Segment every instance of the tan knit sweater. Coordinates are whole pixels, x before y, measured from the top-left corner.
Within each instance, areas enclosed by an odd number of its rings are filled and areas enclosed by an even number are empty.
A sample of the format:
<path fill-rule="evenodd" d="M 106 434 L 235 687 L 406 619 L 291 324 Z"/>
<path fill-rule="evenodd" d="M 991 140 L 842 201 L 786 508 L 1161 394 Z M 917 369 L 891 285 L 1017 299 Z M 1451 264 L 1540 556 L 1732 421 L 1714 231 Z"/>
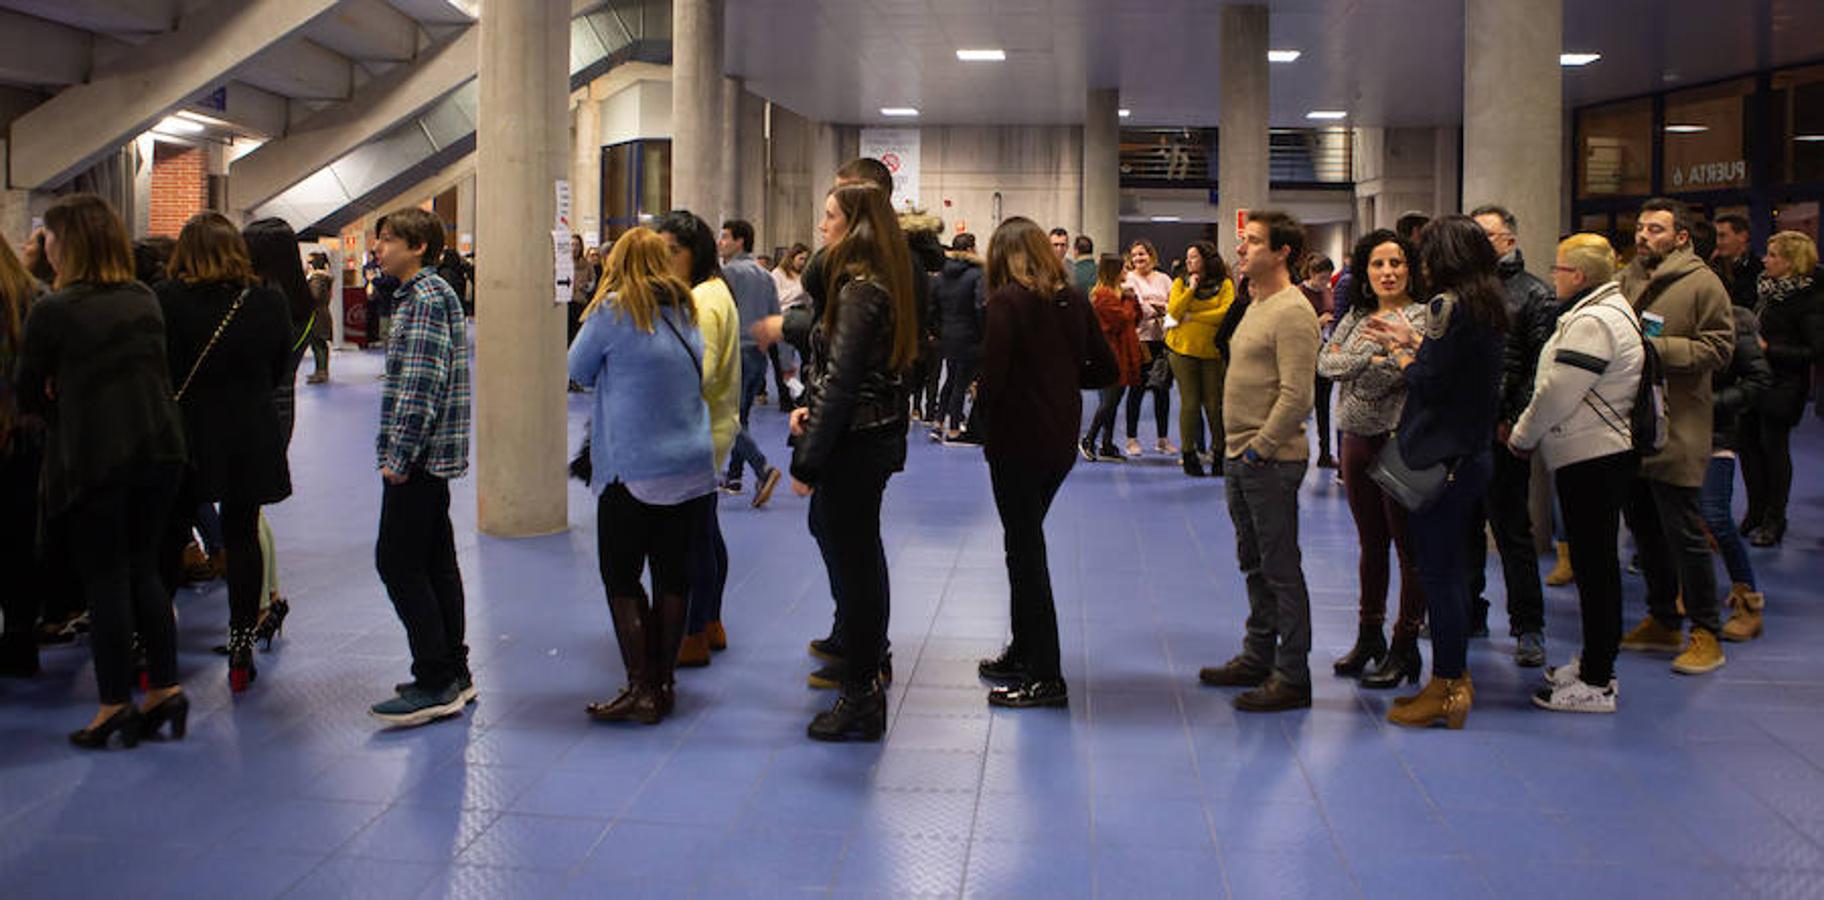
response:
<path fill-rule="evenodd" d="M 1296 284 L 1272 295 L 1252 302 L 1231 339 L 1223 399 L 1223 417 L 1226 434 L 1226 457 L 1238 457 L 1251 446 L 1260 456 L 1281 461 L 1304 461 L 1309 457 L 1304 421 L 1313 410 L 1316 364 L 1321 338 L 1316 314 Z"/>

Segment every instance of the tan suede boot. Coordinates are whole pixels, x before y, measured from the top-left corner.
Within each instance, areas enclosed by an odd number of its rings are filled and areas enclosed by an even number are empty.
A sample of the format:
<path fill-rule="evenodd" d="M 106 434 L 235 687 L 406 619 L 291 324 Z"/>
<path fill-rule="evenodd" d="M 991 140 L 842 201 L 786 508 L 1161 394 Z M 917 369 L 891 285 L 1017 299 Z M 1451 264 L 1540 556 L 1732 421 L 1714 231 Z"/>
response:
<path fill-rule="evenodd" d="M 1761 593 L 1750 590 L 1746 585 L 1738 583 L 1733 585 L 1727 601 L 1732 611 L 1719 636 L 1725 641 L 1742 642 L 1761 637 L 1764 628 L 1763 615 L 1765 600 Z"/>
<path fill-rule="evenodd" d="M 1545 583 L 1549 586 L 1564 586 L 1570 584 L 1574 581 L 1574 574 L 1571 563 L 1569 543 L 1565 542 L 1556 542 L 1556 563 L 1554 569 L 1546 576 Z"/>
<path fill-rule="evenodd" d="M 1455 679 L 1433 677 L 1420 692 L 1403 704 L 1397 704 L 1389 710 L 1388 721 L 1393 724 L 1411 727 L 1428 727 L 1441 723 L 1451 730 L 1462 730 L 1473 703 L 1473 689 L 1466 673 L 1463 678 Z"/>

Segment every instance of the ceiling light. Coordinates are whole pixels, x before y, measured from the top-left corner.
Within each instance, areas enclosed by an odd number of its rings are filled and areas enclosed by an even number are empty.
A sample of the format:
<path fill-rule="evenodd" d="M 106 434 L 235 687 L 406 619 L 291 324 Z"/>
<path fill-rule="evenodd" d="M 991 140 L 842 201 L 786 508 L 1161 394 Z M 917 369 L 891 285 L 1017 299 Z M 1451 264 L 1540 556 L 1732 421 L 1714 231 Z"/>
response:
<path fill-rule="evenodd" d="M 174 135 L 181 135 L 200 134 L 206 131 L 206 126 L 197 122 L 175 116 L 167 116 L 151 129 Z"/>
<path fill-rule="evenodd" d="M 1157 223 L 1170 223 L 1183 221 L 1180 216 L 1168 215 L 1156 215 L 1149 217 L 1151 221 Z"/>
<path fill-rule="evenodd" d="M 1302 54 L 1301 51 L 1293 49 L 1283 49 L 1279 50 L 1269 50 L 1267 54 L 1269 62 L 1274 63 L 1291 63 L 1297 61 Z"/>
<path fill-rule="evenodd" d="M 1006 57 L 1005 51 L 1001 49 L 958 49 L 955 56 L 959 61 L 970 62 L 996 62 L 1005 61 Z"/>
<path fill-rule="evenodd" d="M 920 114 L 916 108 L 910 107 L 883 107 L 879 110 L 881 115 L 889 117 L 916 117 Z"/>
<path fill-rule="evenodd" d="M 1131 110 L 1126 108 L 1118 109 L 1118 116 L 1121 118 L 1128 118 L 1131 114 Z"/>
<path fill-rule="evenodd" d="M 1560 65 L 1566 67 L 1581 67 L 1597 61 L 1602 58 L 1600 53 L 1561 53 L 1560 58 Z"/>
<path fill-rule="evenodd" d="M 1796 136 L 1792 139 L 1796 142 L 1824 143 L 1824 134 L 1802 134 Z"/>
<path fill-rule="evenodd" d="M 1312 120 L 1341 120 L 1347 117 L 1347 112 L 1339 110 L 1314 110 L 1307 113 L 1306 118 Z"/>
<path fill-rule="evenodd" d="M 1710 130 L 1709 126 L 1694 124 L 1669 124 L 1664 127 L 1665 132 L 1671 134 L 1690 134 L 1706 132 Z"/>

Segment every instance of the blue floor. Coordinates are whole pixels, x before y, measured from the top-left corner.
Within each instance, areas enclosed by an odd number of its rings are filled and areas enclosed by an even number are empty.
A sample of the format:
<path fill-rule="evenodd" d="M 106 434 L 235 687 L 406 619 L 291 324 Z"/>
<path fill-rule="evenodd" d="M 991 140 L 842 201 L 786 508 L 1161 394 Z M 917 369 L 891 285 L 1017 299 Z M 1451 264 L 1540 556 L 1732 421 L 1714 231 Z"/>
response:
<path fill-rule="evenodd" d="M 94 689 L 84 645 L 46 651 L 46 674 L 31 682 L 0 682 L 0 897 L 262 897 L 862 896 L 1471 898 L 1824 896 L 1824 614 L 1818 609 L 1824 540 L 1824 426 L 1803 425 L 1791 535 L 1784 549 L 1754 552 L 1769 602 L 1767 638 L 1727 648 L 1729 664 L 1711 677 L 1676 677 L 1663 658 L 1623 657 L 1621 713 L 1611 717 L 1544 714 L 1526 703 L 1539 674 L 1515 669 L 1503 628 L 1471 650 L 1478 704 L 1464 732 L 1394 730 L 1383 721 L 1389 698 L 1327 675 L 1354 632 L 1354 528 L 1328 471 L 1311 474 L 1300 503 L 1315 619 L 1315 708 L 1261 717 L 1234 713 L 1227 691 L 1199 688 L 1195 671 L 1235 652 L 1246 608 L 1219 482 L 1185 480 L 1172 460 L 1079 466 L 1057 501 L 1048 528 L 1072 708 L 990 713 L 973 662 L 1000 647 L 1007 626 L 999 531 L 979 454 L 916 441 L 886 500 L 897 674 L 888 739 L 877 747 L 809 743 L 802 727 L 831 696 L 805 688 L 805 641 L 827 629 L 831 604 L 798 499 L 783 491 L 765 511 L 725 497 L 722 520 L 733 560 L 725 617 L 733 645 L 709 669 L 681 673 L 676 717 L 657 728 L 595 726 L 582 713 L 623 681 L 595 566 L 592 504 L 573 484 L 568 534 L 516 542 L 477 537 L 473 478 L 458 483 L 455 506 L 480 702 L 463 718 L 408 732 L 382 732 L 364 711 L 406 673 L 405 641 L 371 566 L 379 487 L 371 464 L 378 356 L 343 353 L 328 387 L 301 387 L 293 469 L 299 495 L 270 512 L 293 616 L 250 693 L 231 699 L 215 644 L 227 618 L 222 587 L 180 594 L 180 663 L 195 707 L 188 741 L 98 754 L 68 748 L 62 735 L 92 714 Z M 1549 650 L 1555 663 L 1576 650 L 1575 592 L 1548 588 Z M 754 428 L 767 449 L 782 446 L 783 417 L 761 407 Z M 1640 613 L 1638 578 L 1628 578 L 1630 624 Z"/>

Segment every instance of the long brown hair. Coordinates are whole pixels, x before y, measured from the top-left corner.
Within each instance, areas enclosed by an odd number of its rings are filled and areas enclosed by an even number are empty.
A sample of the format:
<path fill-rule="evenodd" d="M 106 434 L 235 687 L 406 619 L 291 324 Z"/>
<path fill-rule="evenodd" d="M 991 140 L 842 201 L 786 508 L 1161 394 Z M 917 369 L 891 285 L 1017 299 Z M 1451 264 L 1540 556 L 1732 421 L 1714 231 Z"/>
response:
<path fill-rule="evenodd" d="M 214 282 L 248 285 L 257 282 L 246 242 L 241 233 L 224 215 L 211 211 L 204 211 L 193 216 L 181 229 L 167 267 L 168 278 L 187 284 Z"/>
<path fill-rule="evenodd" d="M 824 269 L 826 274 L 828 302 L 824 314 L 825 328 L 834 328 L 842 284 L 850 280 L 872 280 L 889 294 L 894 315 L 891 363 L 897 369 L 908 368 L 917 357 L 917 299 L 914 295 L 910 251 L 887 195 L 871 183 L 841 185 L 829 191 L 848 224 L 846 233 L 826 250 Z"/>
<path fill-rule="evenodd" d="M 669 244 L 659 235 L 646 227 L 635 227 L 616 240 L 605 261 L 604 274 L 595 294 L 583 313 L 585 319 L 605 302 L 619 314 L 625 314 L 640 328 L 649 333 L 654 332 L 658 306 L 665 305 L 678 306 L 690 320 L 695 320 L 695 310 L 690 287 L 671 272 Z"/>
<path fill-rule="evenodd" d="M 1121 255 L 1113 253 L 1104 253 L 1098 258 L 1096 286 L 1119 290 L 1125 273 L 1124 262 Z"/>
<path fill-rule="evenodd" d="M 54 287 L 59 289 L 76 284 L 103 286 L 128 284 L 136 281 L 132 249 L 125 225 L 112 207 L 102 197 L 89 193 L 80 193 L 64 197 L 53 203 L 44 213 L 44 228 L 57 237 L 58 258 L 52 261 L 56 274 Z"/>
<path fill-rule="evenodd" d="M 4 337 L 7 344 L 17 349 L 25 310 L 36 291 L 36 281 L 26 269 L 4 236 L 0 234 L 0 337 Z"/>
<path fill-rule="evenodd" d="M 1024 217 L 1016 216 L 1003 221 L 990 238 L 986 268 L 987 289 L 991 292 L 1011 284 L 1018 284 L 1043 297 L 1050 298 L 1071 282 L 1049 241 L 1049 235 L 1033 221 Z"/>

